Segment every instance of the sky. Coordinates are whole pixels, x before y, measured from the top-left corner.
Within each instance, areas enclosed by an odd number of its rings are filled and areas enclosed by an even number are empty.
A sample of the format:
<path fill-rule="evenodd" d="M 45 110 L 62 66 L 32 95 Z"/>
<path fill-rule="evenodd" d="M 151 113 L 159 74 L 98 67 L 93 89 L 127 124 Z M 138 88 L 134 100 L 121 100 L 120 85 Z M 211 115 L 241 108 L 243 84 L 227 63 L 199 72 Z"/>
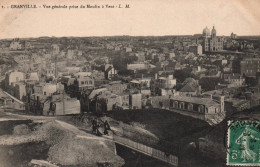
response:
<path fill-rule="evenodd" d="M 65 36 L 109 36 L 120 35 L 143 36 L 184 35 L 190 35 L 202 33 L 202 31 L 207 25 L 210 30 L 214 24 L 218 36 L 229 35 L 233 32 L 238 35 L 260 35 L 260 0 L 0 0 L 0 39 L 9 38 L 22 38 L 29 37 L 52 36 L 60 37 Z M 88 5 L 119 5 L 124 6 L 129 3 L 130 8 L 122 8 L 80 9 L 44 9 L 43 4 L 50 5 Z M 17 5 L 20 4 L 35 4 L 43 7 L 35 9 L 10 9 L 10 5 Z M 6 8 L 1 8 L 2 4 Z"/>

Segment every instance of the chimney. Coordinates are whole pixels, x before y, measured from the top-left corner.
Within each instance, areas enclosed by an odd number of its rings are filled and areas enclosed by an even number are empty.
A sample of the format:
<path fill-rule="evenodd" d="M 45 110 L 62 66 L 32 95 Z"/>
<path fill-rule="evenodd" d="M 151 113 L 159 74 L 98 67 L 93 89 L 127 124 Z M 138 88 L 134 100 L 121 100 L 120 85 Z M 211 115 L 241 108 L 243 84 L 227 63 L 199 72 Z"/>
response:
<path fill-rule="evenodd" d="M 220 109 L 222 114 L 224 111 L 224 97 L 226 96 L 220 96 L 220 102 L 221 108 Z"/>
<path fill-rule="evenodd" d="M 155 78 L 157 81 L 158 77 L 158 73 L 155 73 Z"/>
<path fill-rule="evenodd" d="M 201 66 L 198 66 L 198 72 L 202 71 L 201 70 Z"/>

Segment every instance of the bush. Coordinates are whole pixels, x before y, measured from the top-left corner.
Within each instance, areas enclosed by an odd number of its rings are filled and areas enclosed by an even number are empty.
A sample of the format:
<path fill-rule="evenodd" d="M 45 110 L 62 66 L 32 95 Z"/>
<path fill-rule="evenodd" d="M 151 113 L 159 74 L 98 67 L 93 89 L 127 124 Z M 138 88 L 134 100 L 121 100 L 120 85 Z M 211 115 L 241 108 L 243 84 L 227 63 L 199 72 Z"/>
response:
<path fill-rule="evenodd" d="M 31 131 L 29 127 L 25 124 L 20 124 L 22 125 L 18 125 L 14 127 L 13 132 L 14 135 L 25 135 L 30 133 Z"/>

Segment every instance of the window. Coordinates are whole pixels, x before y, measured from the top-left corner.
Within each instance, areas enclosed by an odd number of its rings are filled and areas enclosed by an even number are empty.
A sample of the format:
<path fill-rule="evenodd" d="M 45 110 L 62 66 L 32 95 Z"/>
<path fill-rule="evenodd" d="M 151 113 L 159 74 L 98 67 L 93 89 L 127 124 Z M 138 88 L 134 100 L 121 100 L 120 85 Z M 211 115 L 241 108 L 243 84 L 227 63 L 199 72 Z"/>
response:
<path fill-rule="evenodd" d="M 193 104 L 189 103 L 191 104 L 188 104 L 188 111 L 193 111 Z"/>
<path fill-rule="evenodd" d="M 84 85 L 84 81 L 81 81 L 81 84 Z"/>

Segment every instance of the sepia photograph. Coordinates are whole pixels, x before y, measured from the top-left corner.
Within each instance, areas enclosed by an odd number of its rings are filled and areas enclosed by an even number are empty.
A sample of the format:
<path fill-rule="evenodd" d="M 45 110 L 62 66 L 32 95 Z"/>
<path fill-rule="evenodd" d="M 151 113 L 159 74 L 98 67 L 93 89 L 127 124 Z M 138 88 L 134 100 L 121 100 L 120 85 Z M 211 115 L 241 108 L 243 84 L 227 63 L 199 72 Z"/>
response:
<path fill-rule="evenodd" d="M 245 167 L 260 166 L 260 0 L 104 0 L 0 0 L 0 167 L 219 167 L 234 166 Z"/>

